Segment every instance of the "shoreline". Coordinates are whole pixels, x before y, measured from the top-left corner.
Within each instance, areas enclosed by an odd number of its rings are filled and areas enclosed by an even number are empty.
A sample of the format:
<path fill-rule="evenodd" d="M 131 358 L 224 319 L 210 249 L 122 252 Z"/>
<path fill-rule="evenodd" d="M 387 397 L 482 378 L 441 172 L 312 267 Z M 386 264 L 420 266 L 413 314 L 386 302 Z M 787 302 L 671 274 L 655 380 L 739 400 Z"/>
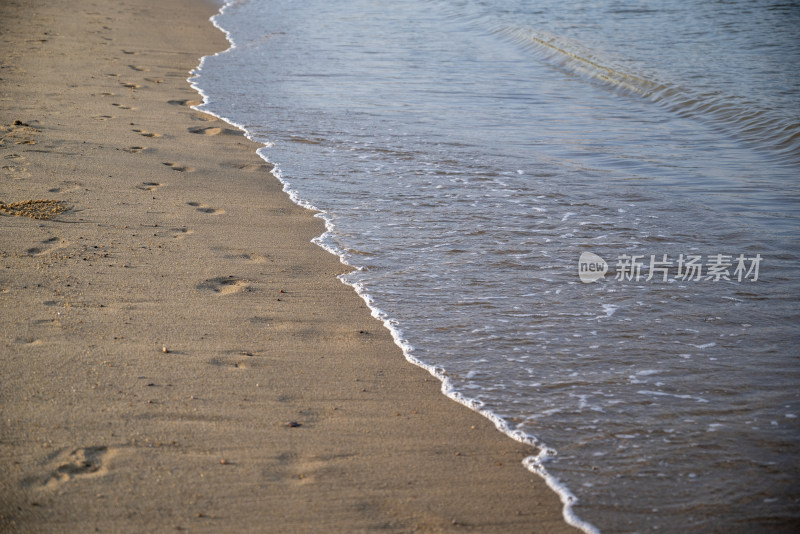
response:
<path fill-rule="evenodd" d="M 515 441 L 539 450 L 538 454 L 526 456 L 522 462 L 526 469 L 541 478 L 553 492 L 557 494 L 562 504 L 562 515 L 568 524 L 589 534 L 600 533 L 597 528 L 574 513 L 573 506 L 577 499 L 570 489 L 546 470 L 546 462 L 557 453 L 532 436 L 511 429 L 502 418 L 489 410 L 482 409 L 476 401 L 454 390 L 447 375 L 434 366 L 419 359 L 413 355 L 413 347 L 402 337 L 402 333 L 385 311 L 376 306 L 368 292 L 362 286 L 348 282 L 345 277 L 339 276 L 340 281 L 354 290 L 370 310 L 372 316 L 388 330 L 407 362 L 426 371 L 441 383 L 440 392 L 447 398 L 481 415 L 493 423 L 498 431 Z M 283 190 L 295 204 L 314 212 L 316 216 L 325 222 L 325 232 L 315 237 L 310 241 L 338 258 L 350 271 L 357 268 L 347 262 L 344 252 L 325 242 L 325 236 L 333 233 L 334 228 L 325 211 L 300 198 L 289 182 L 282 177 L 279 168 L 275 166 L 261 150 L 268 146 L 255 140 L 246 127 L 216 113 L 202 109 L 207 102 L 208 96 L 194 80 L 201 72 L 205 58 L 204 56 L 187 81 L 202 98 L 202 103 L 190 107 L 195 110 L 211 115 L 244 132 L 247 138 L 261 147 L 255 152 L 272 168 L 271 173 L 283 186 Z M 218 24 L 215 19 L 231 2 L 226 2 L 210 20 L 214 27 L 224 34 L 230 48 L 213 55 L 223 54 L 237 46 L 230 32 Z"/>
<path fill-rule="evenodd" d="M 0 449 L 5 457 L 0 484 L 0 526 L 11 531 L 159 531 L 167 529 L 213 531 L 301 531 L 428 530 L 575 532 L 562 519 L 559 498 L 520 463 L 536 449 L 511 441 L 482 416 L 447 399 L 425 370 L 408 365 L 389 332 L 376 320 L 353 289 L 336 279 L 347 267 L 310 240 L 324 231 L 322 221 L 291 201 L 255 151 L 259 146 L 211 115 L 191 109 L 199 97 L 185 79 L 201 57 L 226 49 L 224 36 L 207 21 L 217 6 L 184 0 L 139 0 L 121 5 L 105 0 L 88 7 L 61 1 L 1 6 L 4 41 L 0 154 L 5 164 L 0 199 L 7 203 L 36 199 L 54 199 L 72 208 L 47 220 L 1 214 L 0 329 L 4 355 L 0 360 Z"/>

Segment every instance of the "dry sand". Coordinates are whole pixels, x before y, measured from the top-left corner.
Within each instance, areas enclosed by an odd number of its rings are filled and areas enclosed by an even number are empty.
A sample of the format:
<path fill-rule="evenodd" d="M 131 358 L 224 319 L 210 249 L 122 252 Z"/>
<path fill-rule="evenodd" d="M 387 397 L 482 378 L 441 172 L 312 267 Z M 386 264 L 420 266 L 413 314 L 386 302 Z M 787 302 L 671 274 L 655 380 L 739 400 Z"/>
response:
<path fill-rule="evenodd" d="M 257 147 L 230 126 L 187 106 L 198 98 L 185 79 L 200 57 L 227 48 L 226 40 L 207 20 L 217 7 L 192 0 L 40 0 L 0 2 L 0 159 L 0 440 L 0 530 L 26 532 L 165 532 L 179 530 L 225 532 L 398 531 L 555 532 L 575 531 L 562 520 L 559 498 L 520 464 L 533 450 L 498 433 L 490 422 L 441 395 L 439 382 L 409 363 L 352 289 L 335 279 L 346 267 L 309 241 L 324 230 L 320 220 L 290 202 L 255 151 Z"/>

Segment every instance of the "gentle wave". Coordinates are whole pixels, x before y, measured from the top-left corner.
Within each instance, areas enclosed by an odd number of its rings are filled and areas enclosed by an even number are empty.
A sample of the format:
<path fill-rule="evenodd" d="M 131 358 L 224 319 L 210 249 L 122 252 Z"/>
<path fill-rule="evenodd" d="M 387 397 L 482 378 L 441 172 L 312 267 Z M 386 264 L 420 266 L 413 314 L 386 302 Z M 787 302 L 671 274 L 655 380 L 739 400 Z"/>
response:
<path fill-rule="evenodd" d="M 749 102 L 722 94 L 698 93 L 689 88 L 673 83 L 661 81 L 650 75 L 642 75 L 630 72 L 625 68 L 572 40 L 535 28 L 498 25 L 491 32 L 524 47 L 545 61 L 568 72 L 583 76 L 614 90 L 643 97 L 665 107 L 681 116 L 710 121 L 756 148 L 769 151 L 778 161 L 793 164 L 800 162 L 800 123 L 792 118 L 780 117 Z"/>

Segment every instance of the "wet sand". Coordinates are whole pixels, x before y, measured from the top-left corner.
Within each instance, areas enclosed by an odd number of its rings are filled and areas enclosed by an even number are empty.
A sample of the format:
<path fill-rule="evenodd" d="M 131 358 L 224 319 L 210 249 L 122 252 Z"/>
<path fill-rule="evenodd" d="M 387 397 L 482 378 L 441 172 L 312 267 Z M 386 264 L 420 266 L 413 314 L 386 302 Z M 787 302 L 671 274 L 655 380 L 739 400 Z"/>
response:
<path fill-rule="evenodd" d="M 192 0 L 38 1 L 0 3 L 0 202 L 0 500 L 0 530 L 15 532 L 153 532 L 178 531 L 239 532 L 384 531 L 567 532 L 558 497 L 520 463 L 535 451 L 500 434 L 489 421 L 441 395 L 439 382 L 409 362 L 353 290 L 336 279 L 347 267 L 309 241 L 324 230 L 321 220 L 291 203 L 252 144 L 237 129 L 189 107 L 199 99 L 185 79 L 201 57 L 228 48 L 224 36 L 207 21 L 217 7 Z"/>

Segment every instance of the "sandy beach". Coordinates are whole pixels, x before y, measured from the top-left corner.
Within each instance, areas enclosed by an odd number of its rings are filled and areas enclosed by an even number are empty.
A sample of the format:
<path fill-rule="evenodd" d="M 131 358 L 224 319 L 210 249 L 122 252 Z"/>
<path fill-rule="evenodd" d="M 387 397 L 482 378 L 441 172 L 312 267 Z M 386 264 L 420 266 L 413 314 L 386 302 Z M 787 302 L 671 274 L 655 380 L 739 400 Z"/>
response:
<path fill-rule="evenodd" d="M 293 204 L 240 130 L 190 108 L 200 98 L 185 80 L 202 56 L 227 49 L 225 37 L 207 21 L 217 6 L 192 0 L 38 1 L 1 4 L 0 116 L 0 354 L 0 530 L 10 532 L 338 532 L 381 531 L 568 532 L 557 495 L 520 463 L 535 451 L 500 434 L 491 422 L 441 395 L 439 382 L 409 362 L 355 292 L 336 278 L 347 266 L 309 241 L 325 229 L 314 214 Z"/>

